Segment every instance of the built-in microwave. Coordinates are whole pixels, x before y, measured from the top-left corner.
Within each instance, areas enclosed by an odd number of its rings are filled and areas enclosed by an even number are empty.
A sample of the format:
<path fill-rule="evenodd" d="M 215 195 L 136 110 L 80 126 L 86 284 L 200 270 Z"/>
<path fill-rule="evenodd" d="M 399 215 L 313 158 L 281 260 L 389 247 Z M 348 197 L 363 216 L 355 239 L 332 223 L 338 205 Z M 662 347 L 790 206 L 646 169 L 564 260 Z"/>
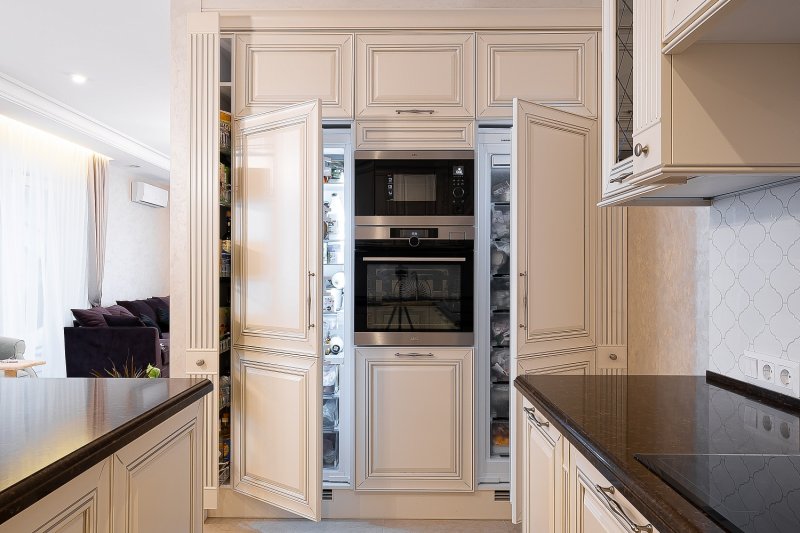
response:
<path fill-rule="evenodd" d="M 472 217 L 474 213 L 474 151 L 355 151 L 355 225 L 382 223 L 403 223 L 398 217 Z M 471 221 L 462 220 L 456 223 L 471 223 Z"/>

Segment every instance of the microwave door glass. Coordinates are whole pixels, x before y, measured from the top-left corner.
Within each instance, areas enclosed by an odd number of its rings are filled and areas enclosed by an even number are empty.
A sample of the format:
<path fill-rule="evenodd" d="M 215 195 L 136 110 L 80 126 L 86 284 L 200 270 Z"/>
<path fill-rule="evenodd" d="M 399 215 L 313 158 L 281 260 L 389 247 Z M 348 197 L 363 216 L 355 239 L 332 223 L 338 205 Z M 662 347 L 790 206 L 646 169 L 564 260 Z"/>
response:
<path fill-rule="evenodd" d="M 387 186 L 388 201 L 401 202 L 436 202 L 436 174 L 395 174 L 386 178 L 391 181 Z"/>
<path fill-rule="evenodd" d="M 366 326 L 368 331 L 412 331 L 431 332 L 460 331 L 462 327 L 461 308 L 463 304 L 461 290 L 462 284 L 461 275 L 463 264 L 457 263 L 448 264 L 391 262 L 369 263 L 367 267 L 367 277 Z"/>

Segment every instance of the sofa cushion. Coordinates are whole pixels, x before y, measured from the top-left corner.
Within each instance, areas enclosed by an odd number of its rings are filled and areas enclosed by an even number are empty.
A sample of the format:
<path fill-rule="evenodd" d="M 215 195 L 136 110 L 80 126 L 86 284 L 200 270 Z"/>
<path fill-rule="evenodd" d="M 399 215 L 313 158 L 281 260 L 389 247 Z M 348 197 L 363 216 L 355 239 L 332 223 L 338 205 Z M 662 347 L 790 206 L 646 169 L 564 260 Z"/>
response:
<path fill-rule="evenodd" d="M 157 329 L 159 333 L 159 338 L 161 334 L 161 331 L 157 323 L 154 321 L 148 316 L 144 314 L 140 314 L 139 319 L 143 322 L 144 326 L 149 327 L 155 328 Z"/>
<path fill-rule="evenodd" d="M 123 307 L 119 305 L 114 305 L 106 307 L 106 308 L 112 316 L 120 316 L 135 317 L 130 311 Z"/>
<path fill-rule="evenodd" d="M 83 327 L 107 327 L 107 325 L 103 318 L 103 315 L 111 314 L 106 308 L 100 307 L 94 307 L 90 309 L 73 309 L 71 310 L 79 325 Z"/>
<path fill-rule="evenodd" d="M 167 307 L 169 307 L 170 303 L 170 297 L 168 296 L 164 296 L 166 297 L 154 297 L 162 301 L 166 304 Z"/>
<path fill-rule="evenodd" d="M 137 317 L 125 315 L 103 315 L 104 320 L 109 327 L 146 327 L 143 321 Z"/>
<path fill-rule="evenodd" d="M 161 330 L 163 338 L 163 333 L 169 333 L 169 322 L 170 316 L 169 309 L 160 308 L 156 310 L 158 320 L 158 324 Z"/>
<path fill-rule="evenodd" d="M 133 314 L 133 316 L 141 318 L 141 315 L 145 315 L 152 320 L 153 324 L 157 324 L 157 317 L 153 308 L 144 300 L 135 300 L 133 301 L 117 301 L 117 304 L 123 307 Z"/>

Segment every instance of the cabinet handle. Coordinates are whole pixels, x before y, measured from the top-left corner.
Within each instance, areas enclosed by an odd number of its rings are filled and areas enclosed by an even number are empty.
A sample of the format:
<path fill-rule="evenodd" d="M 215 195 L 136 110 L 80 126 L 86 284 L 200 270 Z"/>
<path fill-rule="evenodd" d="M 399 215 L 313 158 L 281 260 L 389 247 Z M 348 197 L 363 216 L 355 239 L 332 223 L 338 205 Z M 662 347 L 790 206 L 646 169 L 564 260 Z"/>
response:
<path fill-rule="evenodd" d="M 612 361 L 616 361 L 618 358 L 617 354 L 613 353 L 612 352 L 609 356 L 609 357 Z"/>
<path fill-rule="evenodd" d="M 401 114 L 405 113 L 412 114 L 427 114 L 432 115 L 436 111 L 432 109 L 397 109 L 395 114 Z"/>
<path fill-rule="evenodd" d="M 434 353 L 424 353 L 410 352 L 406 353 L 396 352 L 395 355 L 397 357 L 434 357 Z"/>
<path fill-rule="evenodd" d="M 312 308 L 313 292 L 315 288 L 314 283 L 315 273 L 310 271 L 308 272 L 309 280 L 309 286 L 308 309 L 308 328 L 309 330 L 315 327 L 315 325 L 312 320 Z"/>
<path fill-rule="evenodd" d="M 550 423 L 546 421 L 539 421 L 535 414 L 535 409 L 531 408 L 523 407 L 523 410 L 526 412 L 528 419 L 538 427 L 542 428 L 543 427 L 549 427 Z"/>
<path fill-rule="evenodd" d="M 616 177 L 609 180 L 610 183 L 620 183 L 629 177 L 633 175 L 633 171 L 628 173 L 622 174 Z"/>
<path fill-rule="evenodd" d="M 528 309 L 528 289 L 527 276 L 527 271 L 525 272 L 520 272 L 519 274 L 520 278 L 523 278 L 521 282 L 523 283 L 524 287 L 524 295 L 523 299 L 524 307 L 523 321 L 520 322 L 519 327 L 522 329 L 526 329 L 526 324 Z"/>
<path fill-rule="evenodd" d="M 624 522 L 632 533 L 641 533 L 645 532 L 650 533 L 654 532 L 651 524 L 639 525 L 629 518 L 618 502 L 612 497 L 615 492 L 614 486 L 610 486 L 605 488 L 600 486 L 599 484 L 595 484 L 595 489 L 605 502 L 608 508 Z"/>
<path fill-rule="evenodd" d="M 205 363 L 204 359 L 200 359 L 196 361 L 196 365 L 199 367 L 203 366 Z"/>
<path fill-rule="evenodd" d="M 638 157 L 644 154 L 646 156 L 649 152 L 649 147 L 648 145 L 644 145 L 644 147 L 641 143 L 637 143 L 634 148 L 634 154 L 637 158 Z"/>

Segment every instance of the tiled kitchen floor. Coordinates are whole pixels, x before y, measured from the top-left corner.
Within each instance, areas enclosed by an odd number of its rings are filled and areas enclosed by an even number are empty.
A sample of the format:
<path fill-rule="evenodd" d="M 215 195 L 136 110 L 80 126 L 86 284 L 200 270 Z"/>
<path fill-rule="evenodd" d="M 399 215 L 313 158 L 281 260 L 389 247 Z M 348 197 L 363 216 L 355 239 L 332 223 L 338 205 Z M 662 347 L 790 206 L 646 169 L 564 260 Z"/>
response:
<path fill-rule="evenodd" d="M 340 520 L 326 519 L 319 523 L 302 520 L 258 520 L 210 518 L 205 522 L 204 533 L 304 533 L 308 532 L 319 533 L 441 533 L 516 533 L 521 531 L 521 526 L 512 524 L 508 521 L 444 520 Z"/>

